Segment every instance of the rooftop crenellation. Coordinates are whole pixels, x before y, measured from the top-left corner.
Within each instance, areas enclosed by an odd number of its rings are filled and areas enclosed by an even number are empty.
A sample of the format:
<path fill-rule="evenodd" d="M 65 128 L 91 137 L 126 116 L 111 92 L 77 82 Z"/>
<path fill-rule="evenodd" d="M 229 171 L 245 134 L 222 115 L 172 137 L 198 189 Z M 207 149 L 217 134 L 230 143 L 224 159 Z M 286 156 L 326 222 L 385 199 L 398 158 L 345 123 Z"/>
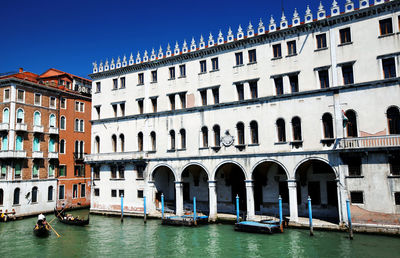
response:
<path fill-rule="evenodd" d="M 301 17 L 295 7 L 290 25 L 283 11 L 280 21 L 278 19 L 279 27 L 278 27 L 272 14 L 266 31 L 262 18 L 260 18 L 256 31 L 250 21 L 245 31 L 240 24 L 235 35 L 230 26 L 225 38 L 221 30 L 219 30 L 218 36 L 215 41 L 211 31 L 206 42 L 201 34 L 198 44 L 193 37 L 189 47 L 185 38 L 181 49 L 177 40 L 173 51 L 168 43 L 165 54 L 161 46 L 160 46 L 157 54 L 153 47 L 149 57 L 147 49 L 144 51 L 143 58 L 139 52 L 138 52 L 135 60 L 131 52 L 129 62 L 124 54 L 122 61 L 118 56 L 116 63 L 112 57 L 110 65 L 107 58 L 104 64 L 102 60 L 98 65 L 97 62 L 93 62 L 93 73 L 97 73 L 116 69 L 137 64 L 148 62 L 192 52 L 235 41 L 242 40 L 258 35 L 267 34 L 275 31 L 297 26 L 304 24 L 329 18 L 341 14 L 340 6 L 338 4 L 336 0 L 333 0 L 330 10 L 330 15 L 328 16 L 325 8 L 320 1 L 320 3 L 317 10 L 316 19 L 313 18 L 313 14 L 308 4 L 303 21 L 301 21 Z M 343 13 L 348 13 L 357 10 L 353 0 L 346 0 Z M 368 0 L 359 0 L 359 10 L 371 6 Z M 373 5 L 379 5 L 392 0 L 373 0 Z"/>

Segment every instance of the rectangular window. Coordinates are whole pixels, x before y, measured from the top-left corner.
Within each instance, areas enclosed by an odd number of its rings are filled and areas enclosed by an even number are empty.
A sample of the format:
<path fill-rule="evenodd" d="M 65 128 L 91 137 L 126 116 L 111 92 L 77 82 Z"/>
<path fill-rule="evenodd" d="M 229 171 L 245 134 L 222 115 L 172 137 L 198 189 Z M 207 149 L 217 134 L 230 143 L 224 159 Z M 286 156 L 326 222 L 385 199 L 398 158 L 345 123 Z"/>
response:
<path fill-rule="evenodd" d="M 124 179 L 124 175 L 125 167 L 123 166 L 118 166 L 118 176 L 120 179 Z"/>
<path fill-rule="evenodd" d="M 66 101 L 68 101 L 64 98 L 61 98 L 60 101 L 60 106 L 62 109 L 66 109 Z"/>
<path fill-rule="evenodd" d="M 85 184 L 81 184 L 81 193 L 80 197 L 83 198 L 87 197 L 86 196 L 86 185 Z"/>
<path fill-rule="evenodd" d="M 98 119 L 100 119 L 100 106 L 96 106 L 95 108 L 97 113 Z"/>
<path fill-rule="evenodd" d="M 235 53 L 236 65 L 236 66 L 243 65 L 243 56 L 242 52 L 238 52 L 240 53 Z"/>
<path fill-rule="evenodd" d="M 6 164 L 2 164 L 1 167 L 1 171 L 0 178 L 4 179 L 5 177 L 6 179 L 7 170 L 7 166 Z"/>
<path fill-rule="evenodd" d="M 218 70 L 219 70 L 218 58 L 213 58 L 212 60 L 211 58 L 212 65 L 212 69 L 213 71 Z"/>
<path fill-rule="evenodd" d="M 252 99 L 254 99 L 258 98 L 258 93 L 257 82 L 255 81 L 251 82 L 249 84 L 251 96 Z"/>
<path fill-rule="evenodd" d="M 289 41 L 288 43 L 287 41 L 288 55 L 288 56 L 295 55 L 297 54 L 296 47 L 296 41 Z"/>
<path fill-rule="evenodd" d="M 75 184 L 73 186 L 73 199 L 76 199 L 78 196 L 78 186 L 79 185 Z"/>
<path fill-rule="evenodd" d="M 390 158 L 389 159 L 390 171 L 391 175 L 400 176 L 400 158 L 399 156 L 395 156 Z"/>
<path fill-rule="evenodd" d="M 342 29 L 339 31 L 340 35 L 340 40 L 341 44 L 350 43 L 351 41 L 351 37 L 350 28 L 344 28 L 346 29 Z"/>
<path fill-rule="evenodd" d="M 138 100 L 138 106 L 139 114 L 143 114 L 144 112 L 144 103 L 143 99 L 139 99 L 141 100 Z"/>
<path fill-rule="evenodd" d="M 75 111 L 79 112 L 79 102 L 75 101 Z"/>
<path fill-rule="evenodd" d="M 139 198 L 143 198 L 144 194 L 142 193 L 145 191 L 141 190 L 138 190 L 137 193 L 137 197 Z"/>
<path fill-rule="evenodd" d="M 380 31 L 380 35 L 385 35 L 392 34 L 393 32 L 392 19 L 390 18 L 386 18 L 388 19 L 381 20 L 379 21 Z"/>
<path fill-rule="evenodd" d="M 37 178 L 39 175 L 39 165 L 36 163 L 33 164 L 32 172 L 32 176 L 33 178 Z"/>
<path fill-rule="evenodd" d="M 299 91 L 298 80 L 298 75 L 291 75 L 290 77 L 289 75 L 289 80 L 291 88 L 291 92 L 294 93 Z"/>
<path fill-rule="evenodd" d="M 95 188 L 94 191 L 94 195 L 98 197 L 100 195 L 100 191 L 99 188 Z"/>
<path fill-rule="evenodd" d="M 175 67 L 171 67 L 169 68 L 169 72 L 170 78 L 168 79 L 175 79 Z"/>
<path fill-rule="evenodd" d="M 114 117 L 117 117 L 117 106 L 118 108 L 117 104 L 112 104 L 113 111 L 114 113 Z"/>
<path fill-rule="evenodd" d="M 119 190 L 119 197 L 124 196 L 126 196 L 124 194 L 124 190 Z"/>
<path fill-rule="evenodd" d="M 18 90 L 17 93 L 17 101 L 22 102 L 24 102 L 24 93 L 26 93 L 22 90 Z"/>
<path fill-rule="evenodd" d="M 84 112 L 84 103 L 82 102 L 80 102 L 79 112 L 80 110 L 80 112 Z"/>
<path fill-rule="evenodd" d="M 217 88 L 213 88 L 215 89 L 212 89 L 213 98 L 214 100 L 214 104 L 219 104 L 219 89 Z"/>
<path fill-rule="evenodd" d="M 180 77 L 186 77 L 186 66 L 184 65 L 180 65 L 179 67 L 180 73 Z"/>
<path fill-rule="evenodd" d="M 274 79 L 276 91 L 276 95 L 282 95 L 283 93 L 283 79 L 282 77 L 278 77 Z"/>
<path fill-rule="evenodd" d="M 117 190 L 111 190 L 111 197 L 117 197 Z"/>
<path fill-rule="evenodd" d="M 273 57 L 276 58 L 280 58 L 282 56 L 281 49 L 281 44 L 277 44 L 273 45 Z"/>
<path fill-rule="evenodd" d="M 396 77 L 396 71 L 395 60 L 393 56 L 392 58 L 382 59 L 383 72 L 385 80 L 387 78 L 391 78 Z"/>
<path fill-rule="evenodd" d="M 346 65 L 342 66 L 342 72 L 344 85 L 351 84 L 355 83 L 354 82 L 353 75 L 353 69 L 352 65 Z"/>
<path fill-rule="evenodd" d="M 257 62 L 256 53 L 256 49 L 252 49 L 254 50 L 249 50 L 248 52 L 249 62 L 250 64 L 255 63 Z"/>
<path fill-rule="evenodd" d="M 244 100 L 244 89 L 243 84 L 237 84 L 236 86 L 238 98 L 239 101 Z"/>
<path fill-rule="evenodd" d="M 125 116 L 125 103 L 121 103 L 120 106 L 121 116 Z"/>
<path fill-rule="evenodd" d="M 96 93 L 100 93 L 101 91 L 101 82 L 96 82 Z"/>
<path fill-rule="evenodd" d="M 93 168 L 93 179 L 100 179 L 100 167 L 97 166 Z"/>
<path fill-rule="evenodd" d="M 66 176 L 66 165 L 59 165 L 59 176 Z"/>
<path fill-rule="evenodd" d="M 151 100 L 153 112 L 156 113 L 157 111 L 157 98 L 152 98 Z"/>
<path fill-rule="evenodd" d="M 144 175 L 143 171 L 144 173 L 144 168 L 141 166 L 137 166 L 137 179 L 143 179 L 144 177 Z"/>
<path fill-rule="evenodd" d="M 35 93 L 34 98 L 34 104 L 37 105 L 41 105 L 41 94 L 37 93 Z"/>
<path fill-rule="evenodd" d="M 206 64 L 206 60 L 202 60 L 201 62 L 200 60 L 200 73 L 206 73 L 207 71 Z"/>
<path fill-rule="evenodd" d="M 4 92 L 4 101 L 8 101 L 10 98 L 10 89 L 5 89 Z"/>
<path fill-rule="evenodd" d="M 207 104 L 207 90 L 201 90 L 200 93 L 202 106 L 206 106 Z"/>
<path fill-rule="evenodd" d="M 157 71 L 151 71 L 152 81 L 153 83 L 157 82 Z"/>
<path fill-rule="evenodd" d="M 117 168 L 115 166 L 111 166 L 110 170 L 111 168 L 111 179 L 116 179 L 117 177 Z"/>
<path fill-rule="evenodd" d="M 15 178 L 21 178 L 21 165 L 20 163 L 16 163 L 15 166 L 15 174 L 14 172 Z"/>
<path fill-rule="evenodd" d="M 74 175 L 78 177 L 84 176 L 85 172 L 84 174 L 84 165 L 75 165 L 74 170 Z"/>
<path fill-rule="evenodd" d="M 180 93 L 179 96 L 181 104 L 181 108 L 183 109 L 186 108 L 186 93 Z"/>
<path fill-rule="evenodd" d="M 54 97 L 50 97 L 50 103 L 49 104 L 50 108 L 56 108 L 56 98 Z"/>
<path fill-rule="evenodd" d="M 396 192 L 394 193 L 395 205 L 400 205 L 400 192 Z"/>
<path fill-rule="evenodd" d="M 113 90 L 119 89 L 118 88 L 118 79 L 113 79 Z"/>
<path fill-rule="evenodd" d="M 170 102 L 170 106 L 171 110 L 175 110 L 175 95 L 170 95 L 169 98 Z"/>
<path fill-rule="evenodd" d="M 328 70 L 322 70 L 318 71 L 320 83 L 320 87 L 323 88 L 329 88 L 329 79 Z"/>
<path fill-rule="evenodd" d="M 361 176 L 362 173 L 361 168 L 361 158 L 352 158 L 348 160 L 347 159 L 348 170 L 349 176 Z"/>
<path fill-rule="evenodd" d="M 350 194 L 351 203 L 354 204 L 362 204 L 364 203 L 363 196 L 363 192 L 361 191 L 351 191 Z"/>
<path fill-rule="evenodd" d="M 120 87 L 121 89 L 126 87 L 126 83 L 125 85 L 126 82 L 125 77 L 121 77 L 120 80 Z"/>
<path fill-rule="evenodd" d="M 139 73 L 138 76 L 138 85 L 143 85 L 144 83 L 144 74 L 143 73 Z"/>
<path fill-rule="evenodd" d="M 326 34 L 321 34 L 316 36 L 317 45 L 317 49 L 322 49 L 327 47 Z"/>
<path fill-rule="evenodd" d="M 64 185 L 60 185 L 59 188 L 59 198 L 58 196 L 59 200 L 64 200 L 65 187 Z"/>

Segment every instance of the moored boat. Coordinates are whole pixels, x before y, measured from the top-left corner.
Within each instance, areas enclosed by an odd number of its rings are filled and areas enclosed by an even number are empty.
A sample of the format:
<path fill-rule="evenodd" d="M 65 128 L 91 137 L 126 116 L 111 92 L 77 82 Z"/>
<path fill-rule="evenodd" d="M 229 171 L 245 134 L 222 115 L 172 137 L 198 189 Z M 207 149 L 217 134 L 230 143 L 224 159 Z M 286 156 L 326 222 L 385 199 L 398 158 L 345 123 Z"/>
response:
<path fill-rule="evenodd" d="M 71 225 L 84 226 L 89 224 L 89 215 L 88 217 L 85 221 L 85 219 L 81 219 L 77 217 L 74 217 L 65 213 L 63 210 L 58 211 L 57 209 L 54 209 L 54 213 L 60 222 L 66 224 Z"/>

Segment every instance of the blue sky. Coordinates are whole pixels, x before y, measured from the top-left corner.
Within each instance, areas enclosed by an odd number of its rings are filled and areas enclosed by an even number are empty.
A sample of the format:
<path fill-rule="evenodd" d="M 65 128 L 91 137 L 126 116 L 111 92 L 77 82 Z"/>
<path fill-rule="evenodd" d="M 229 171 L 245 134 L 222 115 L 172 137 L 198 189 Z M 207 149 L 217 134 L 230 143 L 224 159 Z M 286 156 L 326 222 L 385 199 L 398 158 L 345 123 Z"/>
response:
<path fill-rule="evenodd" d="M 132 53 L 135 57 L 139 50 L 143 56 L 144 49 L 150 52 L 153 47 L 158 51 L 160 44 L 164 50 L 169 42 L 172 48 L 177 40 L 181 47 L 185 38 L 189 44 L 192 37 L 198 42 L 201 34 L 206 40 L 211 31 L 215 38 L 220 28 L 225 37 L 230 25 L 235 34 L 240 23 L 245 30 L 250 20 L 256 28 L 259 20 L 263 19 L 265 26 L 269 23 L 270 16 L 274 15 L 275 20 L 279 22 L 281 15 L 281 1 L 251 0 L 241 1 L 229 0 L 221 0 L 183 1 L 179 0 L 161 1 L 157 0 L 149 1 L 122 1 L 118 0 L 110 1 L 78 1 L 74 0 L 66 1 L 34 1 L 20 0 L 16 1 L 3 1 L 0 10 L 0 30 L 2 35 L 0 39 L 0 74 L 5 72 L 17 71 L 20 66 L 25 70 L 40 74 L 52 67 L 84 77 L 92 72 L 92 62 L 114 58 Z M 304 21 L 305 6 L 309 5 L 315 17 L 320 1 L 314 0 L 301 1 L 289 0 L 284 0 L 283 5 L 287 19 L 291 20 L 295 7 Z M 330 10 L 332 0 L 322 0 L 326 10 Z M 345 0 L 337 0 L 342 10 Z M 358 8 L 358 1 L 354 2 Z"/>

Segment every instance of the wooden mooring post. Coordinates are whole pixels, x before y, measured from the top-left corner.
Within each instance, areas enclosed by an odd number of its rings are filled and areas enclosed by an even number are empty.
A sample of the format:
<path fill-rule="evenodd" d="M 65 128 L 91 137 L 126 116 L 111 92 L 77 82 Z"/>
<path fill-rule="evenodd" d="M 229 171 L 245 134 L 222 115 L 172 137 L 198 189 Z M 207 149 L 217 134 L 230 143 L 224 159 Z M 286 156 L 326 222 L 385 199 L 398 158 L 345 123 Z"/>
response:
<path fill-rule="evenodd" d="M 350 206 L 350 202 L 347 198 L 346 202 L 347 210 L 348 219 L 349 235 L 350 240 L 353 240 L 353 235 L 352 224 L 351 217 Z"/>
<path fill-rule="evenodd" d="M 313 230 L 312 216 L 312 212 L 311 199 L 309 195 L 308 197 L 308 202 L 309 218 L 310 234 L 310 236 L 313 236 L 314 235 Z"/>

